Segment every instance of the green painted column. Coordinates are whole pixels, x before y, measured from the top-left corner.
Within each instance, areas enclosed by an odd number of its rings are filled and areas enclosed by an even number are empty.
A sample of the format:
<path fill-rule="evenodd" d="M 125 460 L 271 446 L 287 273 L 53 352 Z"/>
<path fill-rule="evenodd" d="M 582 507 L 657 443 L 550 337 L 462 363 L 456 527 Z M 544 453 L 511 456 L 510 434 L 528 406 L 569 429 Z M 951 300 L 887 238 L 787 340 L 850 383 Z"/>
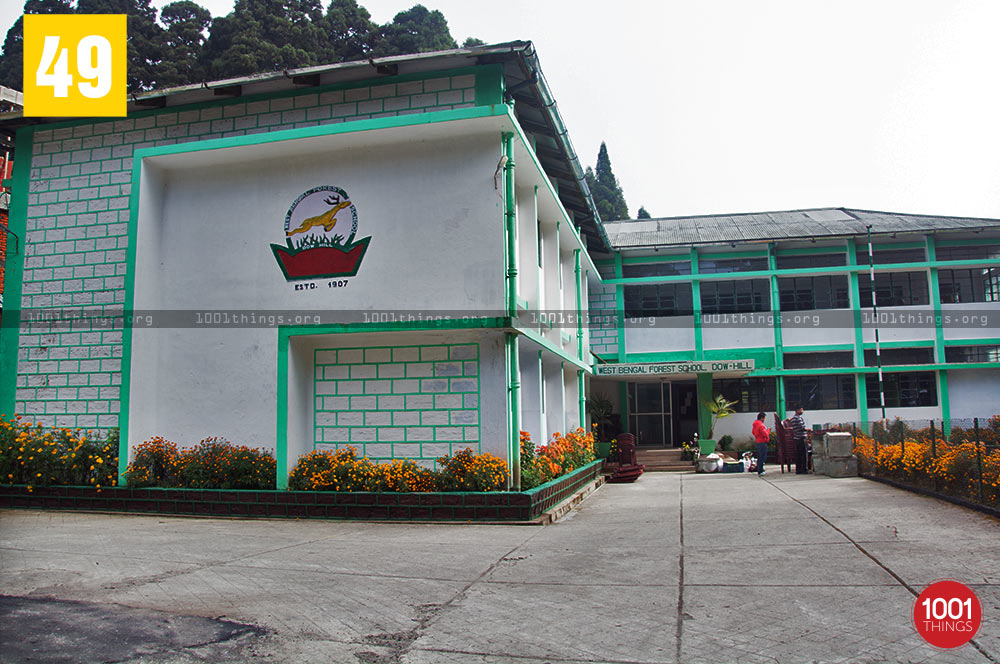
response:
<path fill-rule="evenodd" d="M 589 425 L 586 410 L 585 376 L 583 370 L 578 370 L 577 374 L 580 421 L 580 427 L 584 429 L 585 432 L 589 431 Z"/>
<path fill-rule="evenodd" d="M 712 373 L 698 373 L 697 378 L 698 418 L 699 426 L 699 437 L 702 439 L 710 439 L 710 431 L 712 424 L 712 416 L 705 403 L 711 400 L 713 396 L 712 391 Z"/>
<path fill-rule="evenodd" d="M 950 401 L 948 385 L 948 373 L 945 369 L 938 372 L 940 386 L 939 391 L 942 414 L 942 431 L 943 435 L 946 439 L 950 437 L 951 432 L 950 411 Z"/>
<path fill-rule="evenodd" d="M 504 180 L 505 184 L 504 207 L 506 250 L 506 275 L 505 288 L 507 315 L 512 318 L 517 318 L 517 273 L 516 204 L 515 194 L 513 137 L 513 133 L 503 133 L 503 152 L 506 157 L 506 162 L 504 168 Z"/>
<path fill-rule="evenodd" d="M 505 342 L 506 358 L 509 382 L 508 391 L 508 398 L 509 414 L 508 418 L 509 428 L 509 452 L 508 456 L 511 470 L 511 483 L 513 490 L 520 490 L 520 372 L 518 342 L 518 335 L 513 332 L 505 332 Z"/>
<path fill-rule="evenodd" d="M 769 279 L 771 290 L 771 308 L 774 319 L 773 324 L 774 345 L 775 353 L 775 367 L 779 369 L 783 368 L 783 342 L 781 321 L 780 295 L 778 282 L 778 278 L 774 271 L 777 269 L 776 260 L 776 247 L 774 242 L 768 244 L 768 267 L 771 272 Z"/>
<path fill-rule="evenodd" d="M 621 284 L 615 284 L 616 299 L 617 335 L 618 343 L 617 362 L 626 362 L 625 316 L 624 301 L 624 286 Z M 622 271 L 622 253 L 616 252 L 614 256 L 614 275 L 617 280 L 623 278 Z"/>
<path fill-rule="evenodd" d="M 935 339 L 934 352 L 936 364 L 946 363 L 945 354 L 943 323 L 938 268 L 932 266 L 929 270 L 930 282 L 930 300 L 933 306 L 935 317 Z M 926 235 L 926 241 L 927 261 L 936 263 L 936 241 L 933 235 Z M 942 392 L 942 397 L 946 396 Z"/>
<path fill-rule="evenodd" d="M 691 284 L 692 288 L 693 321 L 694 327 L 695 355 L 695 360 L 700 360 L 704 359 L 704 349 L 701 316 L 700 280 L 696 277 L 699 273 L 698 254 L 696 247 L 691 247 L 690 254 L 692 280 Z"/>

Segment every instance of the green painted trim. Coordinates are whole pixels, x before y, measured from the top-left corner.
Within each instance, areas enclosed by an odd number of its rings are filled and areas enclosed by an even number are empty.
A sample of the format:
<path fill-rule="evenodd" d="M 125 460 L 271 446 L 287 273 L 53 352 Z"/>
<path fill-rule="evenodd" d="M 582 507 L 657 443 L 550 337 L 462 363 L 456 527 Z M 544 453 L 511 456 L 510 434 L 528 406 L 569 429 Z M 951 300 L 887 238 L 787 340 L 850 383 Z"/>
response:
<path fill-rule="evenodd" d="M 947 439 L 951 433 L 950 397 L 948 385 L 948 373 L 945 369 L 938 372 L 939 381 L 938 379 L 939 389 L 939 402 L 942 412 L 942 424 L 943 434 Z"/>
<path fill-rule="evenodd" d="M 712 386 L 712 373 L 698 373 L 696 380 L 696 385 L 698 404 L 698 419 L 699 435 L 701 439 L 708 440 L 712 439 L 712 416 L 705 404 L 713 399 Z"/>
<path fill-rule="evenodd" d="M 763 258 L 768 256 L 768 252 L 765 248 L 759 250 L 737 251 L 728 253 L 724 252 L 707 252 L 699 254 L 699 258 L 703 260 L 719 260 L 745 258 Z"/>
<path fill-rule="evenodd" d="M 859 374 L 867 375 L 877 373 L 878 367 L 839 367 L 835 368 L 783 369 L 755 369 L 746 376 L 751 377 L 774 376 L 821 375 Z M 882 369 L 883 373 L 918 372 L 936 372 L 951 369 L 988 369 L 995 370 L 1000 369 L 999 363 L 969 363 L 965 364 L 954 363 L 948 364 L 894 365 L 884 365 Z"/>
<path fill-rule="evenodd" d="M 933 267 L 929 269 L 930 277 L 930 291 L 929 296 L 933 307 L 935 318 L 935 334 L 934 353 L 936 362 L 945 362 L 944 349 L 944 336 L 942 310 L 939 281 L 938 268 Z M 926 240 L 926 254 L 929 261 L 936 262 L 936 250 L 935 239 L 933 235 L 927 235 Z"/>
<path fill-rule="evenodd" d="M 622 431 L 627 433 L 631 431 L 630 426 L 630 412 L 628 398 L 628 385 L 626 381 L 619 381 L 619 398 L 620 424 Z"/>
<path fill-rule="evenodd" d="M 520 369 L 518 335 L 512 332 L 506 332 L 505 337 L 506 358 L 509 380 L 508 388 L 509 418 L 508 441 L 509 481 L 514 490 L 520 490 L 520 410 L 521 406 L 520 391 Z M 480 432 L 483 425 L 480 417 Z"/>
<path fill-rule="evenodd" d="M 513 328 L 512 321 L 508 318 L 493 317 L 489 318 L 466 320 L 435 320 L 404 322 L 364 323 L 353 323 L 322 325 L 299 325 L 279 326 L 279 331 L 284 329 L 289 336 L 343 334 L 367 332 L 412 331 L 439 330 L 489 329 Z"/>
<path fill-rule="evenodd" d="M 709 349 L 704 351 L 701 357 L 696 357 L 695 351 L 689 350 L 638 353 L 630 353 L 622 361 L 631 363 L 646 363 L 684 361 L 713 361 L 753 359 L 758 369 L 771 369 L 774 365 L 774 352 L 772 347 L 758 347 L 756 348 L 741 348 Z"/>
<path fill-rule="evenodd" d="M 782 257 L 789 256 L 814 255 L 825 254 L 837 254 L 846 253 L 846 249 L 842 245 L 838 246 L 809 247 L 795 248 L 782 248 L 779 246 L 777 250 L 777 255 Z"/>
<path fill-rule="evenodd" d="M 589 431 L 586 409 L 585 376 L 585 372 L 580 369 L 577 373 L 577 380 L 579 404 L 580 426 L 585 431 Z"/>
<path fill-rule="evenodd" d="M 517 307 L 518 277 L 517 260 L 515 167 L 513 148 L 513 134 L 505 131 L 502 135 L 502 154 L 507 158 L 503 169 L 504 187 L 504 208 L 505 272 L 504 290 L 507 316 L 514 318 L 518 315 Z"/>
<path fill-rule="evenodd" d="M 850 299 L 854 320 L 854 333 L 855 337 L 854 348 L 854 366 L 864 366 L 864 338 L 860 305 L 860 294 L 858 272 L 853 270 L 849 274 Z M 847 240 L 846 245 L 846 253 L 848 267 L 857 267 L 856 254 L 856 246 L 853 240 Z"/>
<path fill-rule="evenodd" d="M 137 161 L 146 158 L 266 144 L 271 143 L 393 128 L 409 127 L 481 118 L 502 117 L 508 115 L 505 107 L 477 107 L 436 111 L 408 115 L 358 120 L 348 122 L 280 130 L 251 135 L 235 136 L 186 143 L 136 149 L 133 154 L 133 159 Z"/>
<path fill-rule="evenodd" d="M 776 380 L 776 411 L 779 413 L 784 414 L 788 412 L 787 403 L 787 399 L 784 381 L 782 377 L 778 377 Z"/>
<path fill-rule="evenodd" d="M 860 272 L 868 273 L 868 265 L 849 265 L 842 266 L 830 266 L 810 268 L 795 268 L 700 274 L 683 275 L 619 278 L 605 279 L 603 283 L 610 284 L 637 285 L 642 284 L 682 282 L 688 281 L 725 280 L 764 278 L 774 275 L 780 277 L 825 274 L 844 274 L 856 276 Z M 875 273 L 923 271 L 932 268 L 970 267 L 1000 265 L 1000 259 L 977 259 L 971 260 L 929 261 L 875 265 Z"/>
<path fill-rule="evenodd" d="M 526 495 L 533 496 L 565 480 L 569 474 L 574 473 L 585 474 L 582 472 L 604 463 L 604 459 L 598 459 L 586 465 L 562 475 L 548 482 L 523 492 Z M 482 493 L 476 495 L 491 495 L 493 492 L 488 493 L 490 494 Z M 443 495 L 452 495 L 449 493 Z"/>
<path fill-rule="evenodd" d="M 890 341 L 886 342 L 880 341 L 879 346 L 884 349 L 891 348 L 918 348 L 935 347 L 935 341 L 931 340 L 914 340 L 912 341 Z M 875 342 L 865 342 L 864 347 L 866 350 L 875 348 Z"/>
<path fill-rule="evenodd" d="M 936 246 L 941 247 L 948 247 L 972 245 L 987 245 L 1000 244 L 1000 236 L 993 236 L 991 237 L 973 238 L 949 240 L 936 240 Z"/>
<path fill-rule="evenodd" d="M 783 338 L 781 325 L 780 306 L 780 294 L 777 276 L 772 274 L 770 278 L 771 292 L 771 305 L 772 311 L 776 314 L 773 319 L 774 347 L 774 365 L 778 368 L 783 368 Z M 776 270 L 776 260 L 775 243 L 768 243 L 767 259 L 768 257 L 768 268 L 772 271 Z"/>
<path fill-rule="evenodd" d="M 288 365 L 288 358 L 290 351 L 290 334 L 287 328 L 279 327 L 278 331 L 276 384 L 277 388 L 276 413 L 276 486 L 277 490 L 287 490 L 289 474 L 291 470 L 288 465 L 288 382 L 289 378 Z"/>
<path fill-rule="evenodd" d="M 855 350 L 855 344 L 843 343 L 841 344 L 822 344 L 814 345 L 792 346 L 784 348 L 786 353 L 805 352 L 818 352 L 841 351 Z"/>
<path fill-rule="evenodd" d="M 517 326 L 516 331 L 530 341 L 556 355 L 562 360 L 566 361 L 581 369 L 591 373 L 593 369 L 584 362 L 569 354 L 565 350 L 546 339 L 537 331 L 530 328 Z"/>
<path fill-rule="evenodd" d="M 505 82 L 503 74 L 503 64 L 492 64 L 475 68 L 476 75 L 475 88 L 475 106 L 490 106 L 502 104 Z"/>
<path fill-rule="evenodd" d="M 889 243 L 890 244 L 883 243 L 881 244 L 873 242 L 872 248 L 875 252 L 880 251 L 909 249 L 924 248 L 925 244 L 921 241 L 911 241 L 913 242 Z M 865 244 L 864 251 L 865 256 L 867 259 L 867 241 Z"/>
<path fill-rule="evenodd" d="M 949 340 L 945 340 L 945 346 L 965 346 L 988 345 L 1000 345 L 1000 337 L 994 338 L 959 339 Z"/>
<path fill-rule="evenodd" d="M 699 275 L 699 256 L 697 248 L 692 246 L 690 249 L 690 255 L 692 279 L 692 299 L 694 338 L 695 346 L 694 350 L 695 354 L 694 358 L 699 360 L 704 359 L 704 342 L 702 324 L 702 312 Z"/>
<path fill-rule="evenodd" d="M 659 253 L 653 256 L 626 256 L 622 255 L 622 263 L 627 265 L 653 263 L 672 262 L 676 262 L 680 261 L 687 262 L 689 259 L 689 252 L 673 254 L 668 253 L 664 254 Z M 598 266 L 603 265 L 614 265 L 614 260 L 595 261 Z"/>
<path fill-rule="evenodd" d="M 621 358 L 626 356 L 626 345 L 625 324 L 624 287 L 620 284 L 615 285 L 616 307 L 616 313 L 618 322 L 617 329 L 617 357 Z M 614 258 L 614 273 L 616 280 L 622 277 L 622 257 L 621 253 L 615 253 Z M 611 280 L 606 280 L 606 283 Z"/>
<path fill-rule="evenodd" d="M 859 419 L 862 424 L 869 422 L 869 414 L 867 402 L 867 391 L 866 378 L 865 374 L 856 374 L 856 397 L 859 408 Z"/>
<path fill-rule="evenodd" d="M 633 363 L 647 363 L 660 362 L 683 361 L 691 361 L 695 360 L 695 354 L 693 350 L 681 350 L 679 351 L 671 351 L 636 353 L 631 353 L 626 355 L 622 360 L 624 362 Z"/>
<path fill-rule="evenodd" d="M 366 78 L 343 83 L 248 95 L 235 98 L 226 98 L 148 110 L 134 110 L 128 113 L 126 119 L 135 119 L 152 116 L 246 103 L 311 94 L 321 94 L 327 92 L 401 83 L 417 80 L 451 77 L 472 74 L 476 75 L 476 92 L 478 100 L 479 76 L 489 67 L 499 68 L 503 65 L 476 66 L 435 71 L 426 71 L 373 78 Z M 121 121 L 123 117 L 91 117 L 48 123 L 38 125 L 32 129 L 51 130 L 107 122 Z M 483 85 L 489 87 L 488 82 Z"/>
<path fill-rule="evenodd" d="M 23 309 L 23 275 L 26 254 L 27 218 L 31 166 L 34 144 L 34 127 L 18 129 L 15 143 L 17 151 L 23 157 L 15 159 L 12 177 L 10 206 L 8 218 L 8 229 L 17 236 L 18 254 L 11 253 L 12 245 L 10 233 L 7 238 L 4 293 L 7 309 L 19 312 Z M 0 404 L 0 412 L 12 418 L 16 414 L 16 398 L 21 320 L 15 325 L 0 325 Z"/>

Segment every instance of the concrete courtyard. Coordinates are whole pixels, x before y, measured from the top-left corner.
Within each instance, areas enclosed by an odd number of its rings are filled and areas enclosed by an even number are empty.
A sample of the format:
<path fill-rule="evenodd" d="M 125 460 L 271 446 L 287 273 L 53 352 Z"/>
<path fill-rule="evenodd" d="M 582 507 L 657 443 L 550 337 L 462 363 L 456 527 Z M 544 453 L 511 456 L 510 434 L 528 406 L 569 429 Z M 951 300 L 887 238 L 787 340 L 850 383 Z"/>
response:
<path fill-rule="evenodd" d="M 0 662 L 225 662 L 448 663 L 885 662 L 994 662 L 1000 660 L 1000 523 L 984 515 L 862 479 L 836 479 L 775 473 L 763 480 L 751 475 L 646 474 L 634 485 L 606 485 L 556 524 L 544 527 L 193 519 L 22 511 L 0 511 L 0 635 Z M 915 633 L 910 617 L 916 593 L 940 577 L 957 579 L 974 589 L 983 604 L 983 625 L 973 642 L 953 651 L 934 650 Z"/>

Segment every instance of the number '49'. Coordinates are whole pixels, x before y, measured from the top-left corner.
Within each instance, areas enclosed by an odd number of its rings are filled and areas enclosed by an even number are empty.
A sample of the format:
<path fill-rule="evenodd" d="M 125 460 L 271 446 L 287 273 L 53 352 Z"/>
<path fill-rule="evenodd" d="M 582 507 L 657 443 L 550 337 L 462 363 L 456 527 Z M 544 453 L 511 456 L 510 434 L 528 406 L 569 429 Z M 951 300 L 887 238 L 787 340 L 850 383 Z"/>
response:
<path fill-rule="evenodd" d="M 77 84 L 80 93 L 87 98 L 96 99 L 106 96 L 112 88 L 112 47 L 108 39 L 99 35 L 88 35 L 79 40 L 76 51 L 76 68 L 80 78 L 85 79 Z M 47 35 L 44 40 L 42 56 L 36 74 L 36 85 L 40 87 L 52 86 L 54 97 L 63 98 L 68 97 L 70 88 L 74 83 L 73 76 L 69 73 L 68 48 L 59 48 L 59 36 Z"/>

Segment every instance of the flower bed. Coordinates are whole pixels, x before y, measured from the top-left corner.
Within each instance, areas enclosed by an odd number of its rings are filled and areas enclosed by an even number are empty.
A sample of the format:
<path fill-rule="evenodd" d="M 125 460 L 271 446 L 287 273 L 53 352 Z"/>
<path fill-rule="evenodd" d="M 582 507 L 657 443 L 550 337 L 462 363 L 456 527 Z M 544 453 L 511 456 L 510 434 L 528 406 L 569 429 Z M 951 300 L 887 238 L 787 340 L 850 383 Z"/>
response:
<path fill-rule="evenodd" d="M 118 479 L 118 434 L 116 429 L 103 437 L 90 434 L 79 429 L 58 428 L 48 429 L 18 417 L 8 420 L 0 417 L 0 484 L 24 484 L 29 492 L 32 488 L 53 485 L 80 485 L 98 488 L 117 485 Z"/>
<path fill-rule="evenodd" d="M 530 491 L 395 493 L 302 491 L 254 491 L 113 487 L 99 491 L 90 487 L 55 486 L 36 488 L 30 492 L 23 486 L 0 486 L 0 508 L 23 508 L 112 512 L 149 513 L 185 516 L 300 518 L 332 519 L 509 522 L 530 522 L 599 477 L 603 462 L 596 461 Z"/>
<path fill-rule="evenodd" d="M 950 442 L 946 440 L 935 430 L 932 442 L 930 429 L 903 432 L 899 443 L 878 443 L 874 437 L 861 434 L 855 435 L 855 450 L 861 474 L 915 488 L 993 507 L 1000 507 L 1000 448 L 987 446 L 983 441 L 995 435 L 1000 426 L 1000 418 L 995 417 L 990 419 L 990 427 L 981 432 L 980 442 L 976 442 L 970 432 L 961 429 L 953 430 Z"/>

